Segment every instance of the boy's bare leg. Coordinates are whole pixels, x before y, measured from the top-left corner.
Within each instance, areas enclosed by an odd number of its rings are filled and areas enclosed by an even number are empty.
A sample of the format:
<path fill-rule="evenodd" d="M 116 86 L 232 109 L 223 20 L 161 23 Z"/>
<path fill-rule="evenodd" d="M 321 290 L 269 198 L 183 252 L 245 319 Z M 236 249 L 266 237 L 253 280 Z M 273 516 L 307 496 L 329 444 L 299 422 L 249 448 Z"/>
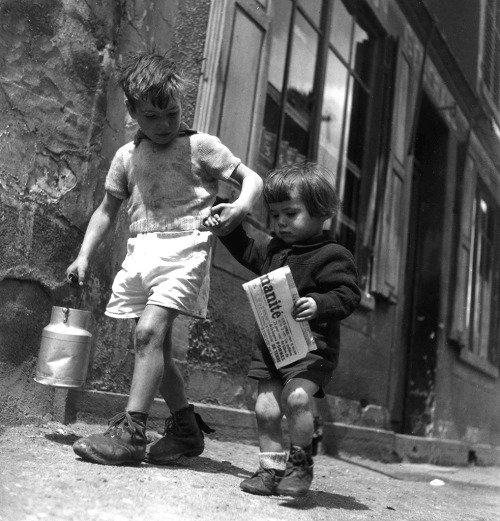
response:
<path fill-rule="evenodd" d="M 170 328 L 164 340 L 163 349 L 163 362 L 164 366 L 163 377 L 160 384 L 159 390 L 167 405 L 172 414 L 188 406 L 184 380 L 181 372 L 172 357 L 172 328 Z"/>
<path fill-rule="evenodd" d="M 163 344 L 163 376 L 160 383 L 159 390 L 171 413 L 165 424 L 165 429 L 162 438 L 149 447 L 146 457 L 148 462 L 159 465 L 169 464 L 183 456 L 191 457 L 200 455 L 204 449 L 204 439 L 203 432 L 208 433 L 213 432 L 201 419 L 199 415 L 194 412 L 194 407 L 188 403 L 184 380 L 180 371 L 172 357 L 172 327 L 167 332 Z"/>
<path fill-rule="evenodd" d="M 251 477 L 244 480 L 240 483 L 240 487 L 243 491 L 254 494 L 267 496 L 275 494 L 278 483 L 284 473 L 286 464 L 286 453 L 283 447 L 283 439 L 281 425 L 283 414 L 281 403 L 282 385 L 280 380 L 276 379 L 259 380 L 258 395 L 255 408 L 258 430 L 260 452 L 259 457 L 259 468 Z"/>
<path fill-rule="evenodd" d="M 306 447 L 311 446 L 314 429 L 314 418 L 312 409 L 313 395 L 318 391 L 318 386 L 314 383 L 308 380 L 299 378 L 294 378 L 288 382 L 283 390 L 282 400 L 285 413 L 287 418 L 290 434 L 291 444 L 302 447 Z"/>
<path fill-rule="evenodd" d="M 313 397 L 319 388 L 316 384 L 308 380 L 300 378 L 294 378 L 285 385 L 282 395 L 282 405 L 287 418 L 289 428 L 291 445 L 285 475 L 276 488 L 276 492 L 281 495 L 301 496 L 306 494 L 310 487 L 313 477 L 312 441 L 314 430 L 314 420 L 312 408 Z"/>
<path fill-rule="evenodd" d="M 255 407 L 255 412 L 258 426 L 259 446 L 261 452 L 280 452 L 284 450 L 283 445 L 281 422 L 283 415 L 281 404 L 282 385 L 279 379 L 270 379 L 268 380 L 259 380 L 258 389 L 258 395 Z"/>
<path fill-rule="evenodd" d="M 136 350 L 133 377 L 127 407 L 128 411 L 148 413 L 162 380 L 164 369 L 164 342 L 171 334 L 171 329 L 178 312 L 174 310 L 154 305 L 147 305 L 136 326 Z M 185 386 L 181 380 L 181 389 Z"/>
<path fill-rule="evenodd" d="M 113 418 L 110 423 L 108 430 L 102 434 L 96 434 L 77 440 L 73 446 L 74 452 L 85 460 L 110 465 L 119 465 L 129 463 L 140 463 L 145 458 L 147 442 L 146 431 L 147 416 L 159 386 L 163 373 L 163 349 L 164 341 L 171 328 L 177 312 L 156 306 L 146 306 L 143 314 L 136 324 L 136 352 L 133 378 L 126 410 Z"/>

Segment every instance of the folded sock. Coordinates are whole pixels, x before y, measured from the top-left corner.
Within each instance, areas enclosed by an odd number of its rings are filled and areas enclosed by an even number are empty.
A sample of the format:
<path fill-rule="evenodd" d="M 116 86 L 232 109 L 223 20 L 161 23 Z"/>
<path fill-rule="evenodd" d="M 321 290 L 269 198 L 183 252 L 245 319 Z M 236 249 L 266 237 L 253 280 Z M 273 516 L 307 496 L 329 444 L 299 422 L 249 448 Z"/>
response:
<path fill-rule="evenodd" d="M 147 422 L 148 418 L 148 414 L 146 413 L 139 412 L 133 411 L 128 411 L 133 420 L 145 426 Z"/>

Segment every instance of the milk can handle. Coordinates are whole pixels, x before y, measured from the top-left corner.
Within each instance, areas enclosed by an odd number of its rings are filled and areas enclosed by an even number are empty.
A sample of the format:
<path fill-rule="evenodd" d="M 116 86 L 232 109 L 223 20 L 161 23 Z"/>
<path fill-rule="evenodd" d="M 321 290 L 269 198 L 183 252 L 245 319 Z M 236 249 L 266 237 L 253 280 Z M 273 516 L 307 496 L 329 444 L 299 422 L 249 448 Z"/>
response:
<path fill-rule="evenodd" d="M 67 323 L 68 320 L 69 310 L 70 312 L 69 308 L 63 308 L 63 315 L 64 313 L 63 323 Z"/>
<path fill-rule="evenodd" d="M 74 306 L 76 309 L 80 309 L 83 298 L 83 293 L 79 284 L 78 279 L 78 275 L 74 273 L 70 273 L 68 276 L 69 284 L 72 291 L 75 302 Z M 69 309 L 68 312 L 69 314 Z"/>

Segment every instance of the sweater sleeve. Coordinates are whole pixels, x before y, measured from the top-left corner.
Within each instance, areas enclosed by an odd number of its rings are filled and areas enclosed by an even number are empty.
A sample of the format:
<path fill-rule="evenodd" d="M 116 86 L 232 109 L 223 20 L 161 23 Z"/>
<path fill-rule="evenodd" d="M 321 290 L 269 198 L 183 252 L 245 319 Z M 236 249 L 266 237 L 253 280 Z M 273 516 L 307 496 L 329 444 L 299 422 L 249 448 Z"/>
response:
<path fill-rule="evenodd" d="M 315 270 L 314 277 L 318 288 L 321 288 L 321 292 L 312 292 L 307 295 L 316 301 L 318 308 L 317 321 L 336 321 L 341 320 L 349 316 L 355 309 L 359 303 L 361 298 L 361 292 L 358 286 L 357 279 L 357 273 L 354 259 L 349 251 L 343 247 L 338 245 L 332 245 L 327 255 L 321 265 Z"/>
<path fill-rule="evenodd" d="M 233 231 L 225 236 L 220 236 L 219 239 L 229 251 L 233 258 L 245 267 L 258 275 L 263 274 L 263 265 L 265 260 L 267 245 L 261 244 L 254 239 L 249 237 L 241 224 Z"/>
<path fill-rule="evenodd" d="M 217 137 L 202 133 L 193 136 L 196 146 L 197 153 L 194 161 L 198 163 L 200 167 L 212 177 L 219 180 L 227 180 L 242 161 L 236 157 L 232 153 Z"/>
<path fill-rule="evenodd" d="M 129 196 L 127 177 L 123 159 L 123 152 L 126 147 L 123 147 L 117 151 L 112 161 L 105 180 L 105 190 L 114 196 L 120 199 L 127 199 Z"/>

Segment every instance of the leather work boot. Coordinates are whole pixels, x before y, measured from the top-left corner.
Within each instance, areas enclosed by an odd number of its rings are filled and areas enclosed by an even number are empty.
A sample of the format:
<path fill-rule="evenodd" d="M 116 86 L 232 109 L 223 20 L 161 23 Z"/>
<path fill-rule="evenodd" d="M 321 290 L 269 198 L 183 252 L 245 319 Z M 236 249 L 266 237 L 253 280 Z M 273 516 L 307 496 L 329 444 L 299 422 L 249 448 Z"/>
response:
<path fill-rule="evenodd" d="M 276 491 L 277 495 L 287 495 L 296 497 L 306 495 L 310 487 L 313 477 L 313 462 L 311 454 L 311 447 L 303 448 L 296 446 L 292 446 L 286 468 L 284 477 L 277 486 Z"/>
<path fill-rule="evenodd" d="M 273 469 L 267 469 L 260 467 L 251 477 L 244 480 L 240 483 L 240 488 L 245 492 L 257 495 L 267 496 L 276 495 L 276 488 L 283 475 L 283 471 L 280 472 Z"/>
<path fill-rule="evenodd" d="M 117 415 L 110 420 L 108 429 L 102 434 L 94 434 L 77 440 L 73 445 L 74 452 L 84 460 L 105 465 L 118 465 L 134 463 L 135 464 L 140 463 L 144 458 L 147 444 L 146 431 L 145 425 L 133 419 L 128 412 L 124 412 Z"/>
<path fill-rule="evenodd" d="M 215 431 L 206 425 L 199 414 L 195 413 L 193 405 L 189 406 L 174 413 L 166 420 L 163 437 L 151 445 L 146 455 L 146 462 L 159 465 L 172 463 L 183 456 L 190 457 L 194 457 L 200 455 L 204 449 L 204 437 L 203 433 L 209 434 Z"/>

